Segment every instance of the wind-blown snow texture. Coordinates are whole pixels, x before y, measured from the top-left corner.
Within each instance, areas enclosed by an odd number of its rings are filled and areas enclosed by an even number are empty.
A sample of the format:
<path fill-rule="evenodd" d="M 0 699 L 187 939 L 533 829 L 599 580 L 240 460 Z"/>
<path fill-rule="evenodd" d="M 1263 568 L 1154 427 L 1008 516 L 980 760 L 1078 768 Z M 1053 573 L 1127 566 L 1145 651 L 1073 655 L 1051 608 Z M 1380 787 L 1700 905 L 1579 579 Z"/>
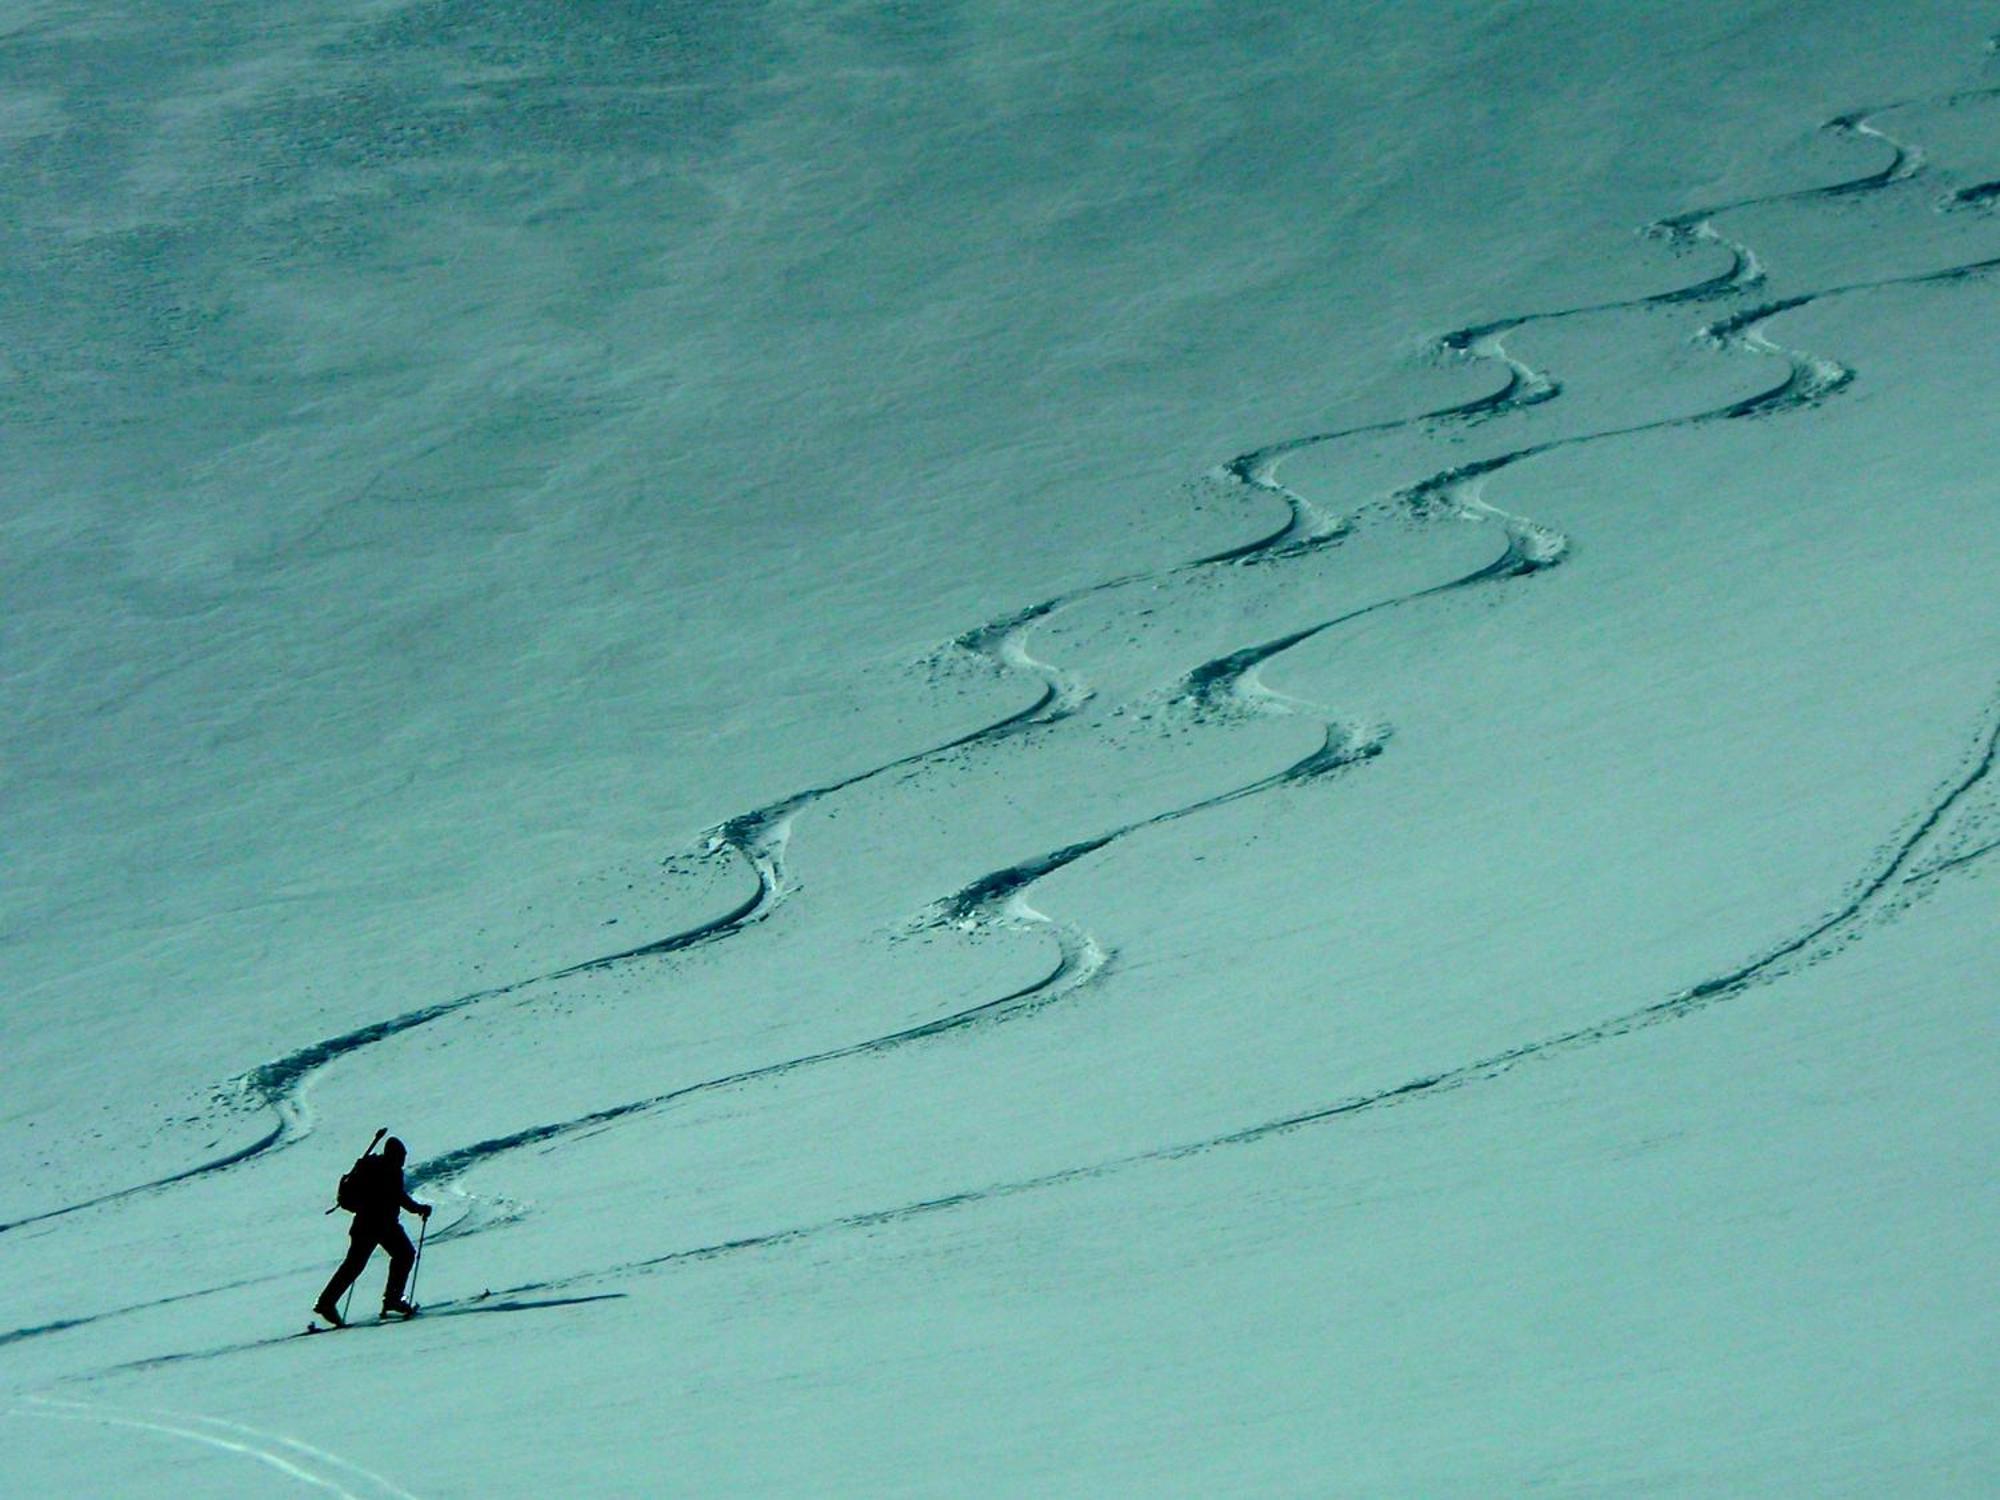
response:
<path fill-rule="evenodd" d="M 520 6 L 351 1 L 301 7 L 0 11 L 5 268 L 5 900 L 0 949 L 10 1059 L 0 1231 L 6 1485 L 33 1493 L 1203 1494 L 1977 1494 L 2000 1487 L 1992 1428 L 1993 871 L 2000 866 L 2000 560 L 1990 442 L 2000 385 L 2000 21 L 1953 6 L 1323 6 Z M 370 1337 L 293 1337 L 342 1244 L 323 1195 L 380 1122 L 410 1141 L 419 1191 L 439 1201 L 418 1288 L 439 1318 Z"/>

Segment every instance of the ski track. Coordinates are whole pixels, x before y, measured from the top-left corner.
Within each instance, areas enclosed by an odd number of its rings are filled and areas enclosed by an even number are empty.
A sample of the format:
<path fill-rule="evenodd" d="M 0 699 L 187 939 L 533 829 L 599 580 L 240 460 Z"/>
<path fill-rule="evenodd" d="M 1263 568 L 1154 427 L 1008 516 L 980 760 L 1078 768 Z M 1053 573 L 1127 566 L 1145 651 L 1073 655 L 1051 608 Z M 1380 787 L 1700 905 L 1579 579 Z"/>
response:
<path fill-rule="evenodd" d="M 345 1500 L 418 1500 L 417 1496 L 382 1475 L 298 1439 L 214 1417 L 148 1409 L 126 1409 L 36 1394 L 10 1409 L 7 1415 L 110 1426 L 172 1437 L 256 1461 L 301 1484 L 326 1491 Z"/>
<path fill-rule="evenodd" d="M 1831 184 L 1736 199 L 1658 220 L 1646 229 L 1680 252 L 1715 247 L 1729 256 L 1723 269 L 1691 285 L 1642 296 L 1514 315 L 1447 333 L 1433 343 L 1438 356 L 1498 364 L 1505 378 L 1492 392 L 1450 407 L 1286 440 L 1241 454 L 1215 476 L 1280 501 L 1284 523 L 1252 541 L 1172 567 L 1106 579 L 1032 605 L 954 638 L 949 647 L 1041 684 L 1034 702 L 981 728 L 725 820 L 703 837 L 703 853 L 741 859 L 755 879 L 755 890 L 726 913 L 664 938 L 416 1009 L 322 1041 L 255 1068 L 236 1081 L 247 1100 L 277 1116 L 272 1130 L 250 1145 L 161 1178 L 0 1224 L 0 1233 L 225 1171 L 303 1140 L 313 1127 L 305 1091 L 318 1072 L 350 1054 L 477 1004 L 636 960 L 681 952 L 730 936 L 768 917 L 797 886 L 785 865 L 793 819 L 814 803 L 877 777 L 1074 716 L 1092 695 L 1083 680 L 1027 650 L 1031 629 L 1086 599 L 1134 584 L 1217 567 L 1289 560 L 1341 542 L 1361 518 L 1329 516 L 1278 478 L 1279 465 L 1292 454 L 1357 436 L 1480 422 L 1556 399 L 1561 384 L 1506 352 L 1504 336 L 1528 325 L 1615 311 L 1672 307 L 1744 294 L 1767 280 L 1756 252 L 1719 231 L 1715 218 L 1749 206 L 1845 197 L 1890 187 L 1922 172 L 1923 154 L 1878 128 L 1875 117 L 1920 101 L 1906 101 L 1829 120 L 1826 130 L 1887 145 L 1891 157 L 1873 172 Z M 1498 1076 L 1523 1062 L 1591 1047 L 1732 998 L 1854 931 L 1893 888 L 1927 883 L 2000 849 L 2000 841 L 1908 869 L 1958 802 L 1992 771 L 2000 728 L 1992 728 L 1971 767 L 1834 913 L 1739 967 L 1633 1011 L 1384 1088 L 1218 1135 L 1014 1181 L 505 1290 L 515 1296 L 845 1229 L 873 1226 L 1249 1142 Z M 1499 521 L 1507 538 L 1499 557 L 1469 574 L 1336 616 L 1198 666 L 1181 683 L 1180 701 L 1200 710 L 1311 708 L 1261 686 L 1256 669 L 1284 651 L 1348 622 L 1436 595 L 1538 572 L 1560 561 L 1568 543 L 1559 533 L 1493 507 L 1479 492 L 1485 476 L 1549 452 L 1636 434 L 1813 407 L 1854 380 L 1851 368 L 1774 343 L 1764 329 L 1773 318 L 1830 298 L 1893 286 L 1956 282 L 2000 268 L 2000 255 L 1928 272 L 1828 287 L 1757 306 L 1707 324 L 1697 336 L 1721 349 L 1786 360 L 1787 377 L 1765 392 L 1706 411 L 1544 441 L 1434 474 L 1390 498 L 1422 518 L 1447 502 L 1457 515 Z M 1089 934 L 1029 906 L 1024 893 L 1034 882 L 1129 835 L 1277 788 L 1321 778 L 1380 753 L 1383 737 L 1329 721 L 1321 748 L 1281 771 L 991 874 L 929 908 L 921 925 L 1046 931 L 1057 940 L 1058 962 L 1043 978 L 998 999 L 887 1034 L 688 1085 L 677 1090 L 471 1145 L 421 1165 L 416 1181 L 447 1179 L 502 1153 L 665 1107 L 687 1097 L 880 1051 L 1035 1009 L 1091 983 L 1111 963 L 1111 953 Z M 0 1335 L 3 1344 L 227 1289 L 214 1288 Z M 1985 206 L 2000 198 L 2000 182 L 1960 188 L 1941 207 Z M 242 1451 L 282 1469 L 290 1461 L 245 1444 Z M 1960 91 L 1947 102 L 2000 94 L 1997 88 Z M 230 1440 L 183 1431 L 175 1434 L 229 1448 Z M 320 1476 L 306 1481 L 350 1493 Z"/>
<path fill-rule="evenodd" d="M 629 1294 L 615 1291 L 550 1297 L 528 1297 L 517 1291 L 495 1292 L 490 1289 L 473 1296 L 425 1303 L 417 1319 L 361 1320 L 336 1330 L 315 1327 L 216 1346 L 169 1353 L 123 1362 L 85 1376 L 63 1377 L 67 1382 L 94 1379 L 104 1375 L 143 1372 L 181 1364 L 195 1363 L 287 1345 L 309 1337 L 324 1341 L 337 1335 L 346 1336 L 414 1322 L 424 1324 L 451 1317 L 525 1312 L 578 1306 L 626 1298 Z"/>
<path fill-rule="evenodd" d="M 2000 839 L 1979 845 L 1965 853 L 1940 859 L 1922 870 L 1913 872 L 1903 878 L 1906 885 L 1930 881 L 1954 870 L 1967 866 L 2000 850 Z"/>
<path fill-rule="evenodd" d="M 0 1332 L 0 1347 L 97 1323 L 108 1318 L 120 1317 L 239 1290 L 289 1277 L 292 1272 L 281 1272 L 259 1277 L 229 1282 L 189 1292 L 178 1293 L 83 1316 L 53 1320 L 46 1323 Z"/>

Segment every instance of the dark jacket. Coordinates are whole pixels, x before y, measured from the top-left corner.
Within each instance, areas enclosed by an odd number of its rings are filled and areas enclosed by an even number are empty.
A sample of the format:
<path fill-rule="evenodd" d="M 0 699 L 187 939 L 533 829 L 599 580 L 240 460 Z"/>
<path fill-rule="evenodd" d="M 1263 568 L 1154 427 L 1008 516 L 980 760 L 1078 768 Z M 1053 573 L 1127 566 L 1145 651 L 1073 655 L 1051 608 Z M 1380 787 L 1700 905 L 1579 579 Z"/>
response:
<path fill-rule="evenodd" d="M 350 1190 L 356 1200 L 355 1223 L 394 1223 L 403 1208 L 416 1213 L 422 1207 L 407 1192 L 401 1163 L 381 1154 L 372 1154 L 358 1161 L 350 1178 Z"/>

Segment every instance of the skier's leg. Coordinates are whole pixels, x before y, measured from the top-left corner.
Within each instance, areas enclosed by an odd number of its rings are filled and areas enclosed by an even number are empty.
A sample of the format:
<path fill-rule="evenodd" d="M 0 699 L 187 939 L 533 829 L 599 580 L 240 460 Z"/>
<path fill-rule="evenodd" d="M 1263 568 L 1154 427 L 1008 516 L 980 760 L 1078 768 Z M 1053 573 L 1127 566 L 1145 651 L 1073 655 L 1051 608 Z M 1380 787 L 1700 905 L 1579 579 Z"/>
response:
<path fill-rule="evenodd" d="M 380 1242 L 389 1255 L 389 1272 L 384 1292 L 384 1310 L 395 1307 L 402 1302 L 403 1290 L 414 1260 L 415 1252 L 407 1234 L 398 1223 L 387 1226 L 380 1234 Z"/>
<path fill-rule="evenodd" d="M 350 1246 L 345 1257 L 320 1296 L 315 1307 L 324 1308 L 334 1306 L 362 1272 L 375 1247 L 376 1239 L 372 1233 L 364 1233 L 358 1221 L 350 1231 Z"/>

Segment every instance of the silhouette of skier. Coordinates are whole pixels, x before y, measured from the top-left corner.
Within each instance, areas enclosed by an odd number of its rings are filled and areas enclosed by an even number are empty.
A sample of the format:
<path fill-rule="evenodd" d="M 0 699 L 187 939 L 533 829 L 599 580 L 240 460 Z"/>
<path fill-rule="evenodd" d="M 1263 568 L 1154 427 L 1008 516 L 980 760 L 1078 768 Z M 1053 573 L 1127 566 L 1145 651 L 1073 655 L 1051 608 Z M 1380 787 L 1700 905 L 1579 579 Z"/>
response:
<path fill-rule="evenodd" d="M 345 1324 L 338 1307 L 339 1301 L 356 1280 L 378 1245 L 389 1254 L 389 1272 L 384 1291 L 383 1314 L 410 1317 L 417 1311 L 403 1299 L 403 1290 L 416 1254 L 400 1222 L 400 1210 L 408 1209 L 427 1221 L 433 1208 L 412 1198 L 407 1191 L 402 1170 L 408 1152 L 400 1139 L 389 1137 L 378 1154 L 366 1154 L 358 1160 L 343 1186 L 341 1207 L 353 1207 L 349 1251 L 316 1302 L 314 1312 L 336 1328 Z"/>

